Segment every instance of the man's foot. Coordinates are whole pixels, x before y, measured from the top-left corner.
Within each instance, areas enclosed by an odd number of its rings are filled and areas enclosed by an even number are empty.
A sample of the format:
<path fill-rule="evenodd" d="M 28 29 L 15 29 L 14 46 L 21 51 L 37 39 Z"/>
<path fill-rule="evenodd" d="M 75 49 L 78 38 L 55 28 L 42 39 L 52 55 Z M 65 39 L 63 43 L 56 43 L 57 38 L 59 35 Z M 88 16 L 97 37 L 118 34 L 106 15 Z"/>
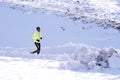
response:
<path fill-rule="evenodd" d="M 39 53 L 36 54 L 39 55 Z"/>
<path fill-rule="evenodd" d="M 34 52 L 29 52 L 32 54 L 34 54 Z"/>

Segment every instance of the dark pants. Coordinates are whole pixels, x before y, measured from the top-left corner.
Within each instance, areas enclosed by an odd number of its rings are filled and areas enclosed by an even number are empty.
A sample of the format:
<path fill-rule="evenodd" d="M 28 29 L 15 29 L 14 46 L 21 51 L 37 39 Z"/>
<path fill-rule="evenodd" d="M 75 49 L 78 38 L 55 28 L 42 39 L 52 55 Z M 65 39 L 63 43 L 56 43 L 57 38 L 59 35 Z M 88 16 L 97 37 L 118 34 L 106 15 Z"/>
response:
<path fill-rule="evenodd" d="M 40 43 L 36 43 L 35 41 L 35 44 L 37 48 L 38 49 L 32 52 L 35 53 L 39 54 L 40 52 L 41 47 Z"/>

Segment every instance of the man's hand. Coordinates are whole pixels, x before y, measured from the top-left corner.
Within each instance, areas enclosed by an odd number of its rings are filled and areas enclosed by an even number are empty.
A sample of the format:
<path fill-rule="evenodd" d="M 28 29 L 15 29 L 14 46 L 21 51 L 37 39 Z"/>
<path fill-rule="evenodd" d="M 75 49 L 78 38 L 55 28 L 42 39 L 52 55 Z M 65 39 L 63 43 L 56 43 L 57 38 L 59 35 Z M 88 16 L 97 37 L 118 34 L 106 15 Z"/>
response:
<path fill-rule="evenodd" d="M 42 38 L 43 37 L 39 38 L 42 39 Z"/>
<path fill-rule="evenodd" d="M 37 39 L 36 41 L 40 42 L 38 41 L 41 41 Z"/>

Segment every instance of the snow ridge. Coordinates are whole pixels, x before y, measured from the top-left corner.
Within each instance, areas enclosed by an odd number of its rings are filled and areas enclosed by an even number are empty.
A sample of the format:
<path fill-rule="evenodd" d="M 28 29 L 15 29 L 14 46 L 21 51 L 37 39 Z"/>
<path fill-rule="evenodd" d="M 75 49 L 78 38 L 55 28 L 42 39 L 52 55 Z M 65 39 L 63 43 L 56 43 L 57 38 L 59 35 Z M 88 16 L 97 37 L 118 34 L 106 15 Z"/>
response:
<path fill-rule="evenodd" d="M 96 69 L 97 67 L 98 70 L 104 68 L 106 68 L 106 66 L 109 66 L 109 68 L 118 69 L 120 68 L 120 51 L 119 49 L 111 48 L 98 49 L 94 47 L 85 45 L 84 44 L 68 43 L 67 44 L 56 46 L 50 47 L 46 47 L 42 48 L 41 54 L 40 55 L 34 54 L 35 55 L 28 53 L 33 49 L 26 49 L 22 48 L 24 49 L 14 48 L 9 47 L 7 48 L 0 48 L 0 57 L 9 57 L 25 59 L 30 59 L 28 60 L 37 59 L 50 60 L 59 61 L 60 63 L 59 67 L 57 68 L 63 69 L 78 70 L 82 70 L 82 69 L 86 70 L 91 69 L 89 70 L 94 69 Z M 102 54 L 103 61 L 98 61 L 98 56 L 102 56 L 99 54 Z M 106 64 L 106 59 L 108 62 L 108 64 Z M 95 64 L 100 64 L 100 66 L 98 65 Z M 117 62 L 117 66 L 115 66 L 116 64 Z M 108 56 L 110 57 L 107 57 Z"/>

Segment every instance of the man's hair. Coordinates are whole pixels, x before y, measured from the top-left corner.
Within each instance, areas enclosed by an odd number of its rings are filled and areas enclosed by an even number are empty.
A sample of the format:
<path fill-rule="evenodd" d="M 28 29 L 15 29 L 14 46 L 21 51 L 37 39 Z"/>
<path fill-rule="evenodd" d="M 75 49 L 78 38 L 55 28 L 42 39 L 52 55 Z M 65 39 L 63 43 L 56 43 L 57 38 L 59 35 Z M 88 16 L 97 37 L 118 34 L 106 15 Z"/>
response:
<path fill-rule="evenodd" d="M 41 28 L 40 27 L 36 27 L 37 30 Z"/>

